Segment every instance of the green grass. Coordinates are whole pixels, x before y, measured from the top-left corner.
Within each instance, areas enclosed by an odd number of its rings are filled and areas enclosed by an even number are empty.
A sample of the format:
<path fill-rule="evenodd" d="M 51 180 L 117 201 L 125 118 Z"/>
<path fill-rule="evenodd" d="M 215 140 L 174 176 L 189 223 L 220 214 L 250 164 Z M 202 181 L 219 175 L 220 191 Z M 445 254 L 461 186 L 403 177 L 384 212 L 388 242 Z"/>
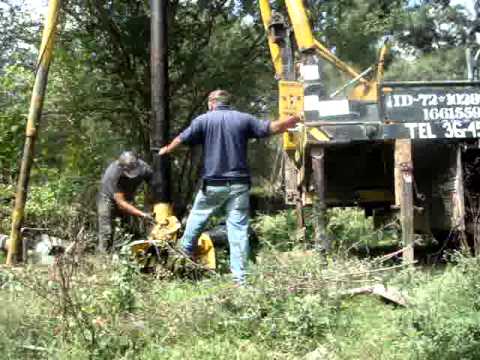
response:
<path fill-rule="evenodd" d="M 371 261 L 354 259 L 329 261 L 313 256 L 285 258 L 279 263 L 277 253 L 270 251 L 262 254 L 262 263 L 252 267 L 251 285 L 245 288 L 234 288 L 228 276 L 211 277 L 197 282 L 180 280 L 160 281 L 136 273 L 128 263 L 109 264 L 107 268 L 95 265 L 77 279 L 77 286 L 69 292 L 78 307 L 78 313 L 62 315 L 62 295 L 57 284 L 48 280 L 46 274 L 33 271 L 13 276 L 3 273 L 1 278 L 0 349 L 5 359 L 31 358 L 76 359 L 213 359 L 289 359 L 300 358 L 313 351 L 321 352 L 326 359 L 475 359 L 480 355 L 480 283 L 476 275 L 479 265 L 477 259 L 459 258 L 442 272 L 401 271 L 397 273 L 371 276 L 346 275 L 374 268 Z M 341 290 L 363 285 L 363 281 L 381 281 L 405 292 L 411 304 L 408 308 L 397 307 L 371 295 L 341 296 Z M 93 332 L 96 340 L 91 342 Z"/>
<path fill-rule="evenodd" d="M 345 254 L 344 250 L 357 242 L 383 240 L 389 236 L 372 232 L 372 225 L 354 209 L 343 213 L 333 213 L 335 228 L 329 229 L 347 243 L 337 247 L 334 256 L 309 255 L 298 249 L 290 232 L 293 220 L 291 212 L 259 217 L 255 225 L 260 241 L 259 261 L 250 267 L 249 287 L 235 288 L 229 275 L 207 276 L 198 281 L 175 278 L 159 280 L 152 276 L 139 274 L 137 267 L 125 259 L 113 262 L 94 257 L 82 259 L 71 278 L 72 287 L 63 291 L 54 274 L 45 268 L 29 267 L 15 274 L 3 269 L 0 273 L 0 351 L 3 359 L 277 359 L 302 359 L 310 353 L 322 359 L 480 359 L 480 279 L 477 275 L 480 265 L 480 260 L 453 255 L 447 267 L 368 272 L 387 265 L 368 258 L 359 259 Z M 372 295 L 344 296 L 344 290 L 379 283 L 397 288 L 407 296 L 410 306 L 406 308 L 387 303 Z M 278 251 L 291 249 L 297 251 L 285 253 Z"/>

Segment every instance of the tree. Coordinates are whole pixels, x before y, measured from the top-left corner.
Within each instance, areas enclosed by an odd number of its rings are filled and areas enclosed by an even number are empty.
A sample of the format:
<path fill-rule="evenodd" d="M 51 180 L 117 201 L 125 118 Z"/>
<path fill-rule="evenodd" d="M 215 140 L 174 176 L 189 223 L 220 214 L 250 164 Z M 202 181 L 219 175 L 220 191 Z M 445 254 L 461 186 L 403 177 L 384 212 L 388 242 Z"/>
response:
<path fill-rule="evenodd" d="M 61 30 L 49 81 L 44 120 L 38 148 L 39 154 L 36 170 L 57 167 L 66 176 L 84 176 L 87 184 L 93 188 L 107 162 L 117 155 L 122 148 L 135 148 L 148 158 L 150 129 L 149 10 L 147 2 L 128 0 L 109 2 L 71 0 L 64 3 L 64 25 Z M 207 93 L 217 88 L 226 88 L 236 95 L 237 103 L 242 109 L 252 111 L 265 107 L 265 94 L 270 94 L 274 85 L 262 27 L 244 19 L 249 10 L 226 1 L 172 1 L 170 5 L 169 52 L 172 137 L 188 124 L 194 116 L 205 110 Z M 189 202 L 198 171 L 198 162 L 186 149 L 174 163 L 174 177 L 182 180 L 173 182 L 178 204 Z"/>
<path fill-rule="evenodd" d="M 6 66 L 15 64 L 28 65 L 33 68 L 35 64 L 35 58 L 32 51 L 32 45 L 36 45 L 39 38 L 38 33 L 39 24 L 31 19 L 24 11 L 25 6 L 25 2 L 22 0 L 15 1 L 11 0 L 0 0 L 0 75 L 2 75 L 3 70 Z"/>
<path fill-rule="evenodd" d="M 408 8 L 401 31 L 397 37 L 401 46 L 412 55 L 419 55 L 431 53 L 440 49 L 452 48 L 464 46 L 466 42 L 468 29 L 472 22 L 467 17 L 463 7 L 459 6 L 454 7 L 450 6 L 449 1 L 423 1 L 412 7 Z"/>

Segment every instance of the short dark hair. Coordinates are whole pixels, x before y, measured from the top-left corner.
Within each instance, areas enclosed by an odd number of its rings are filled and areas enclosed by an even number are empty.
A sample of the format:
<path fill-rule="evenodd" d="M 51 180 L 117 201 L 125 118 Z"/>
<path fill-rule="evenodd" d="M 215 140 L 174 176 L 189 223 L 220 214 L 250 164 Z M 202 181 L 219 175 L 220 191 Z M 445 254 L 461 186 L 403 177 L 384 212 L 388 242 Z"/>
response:
<path fill-rule="evenodd" d="M 213 91 L 209 94 L 208 99 L 210 101 L 215 101 L 219 103 L 225 104 L 229 104 L 231 96 L 230 93 L 225 90 L 218 89 Z"/>

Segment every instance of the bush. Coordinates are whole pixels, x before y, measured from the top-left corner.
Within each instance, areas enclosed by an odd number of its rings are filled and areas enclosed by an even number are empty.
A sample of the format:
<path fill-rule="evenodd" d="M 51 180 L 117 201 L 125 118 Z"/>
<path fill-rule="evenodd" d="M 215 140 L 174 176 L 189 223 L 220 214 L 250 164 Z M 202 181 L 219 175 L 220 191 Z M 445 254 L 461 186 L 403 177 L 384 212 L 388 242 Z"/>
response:
<path fill-rule="evenodd" d="M 260 239 L 262 245 L 264 245 L 270 248 L 274 248 L 280 251 L 285 251 L 293 249 L 298 244 L 296 232 L 296 223 L 297 225 L 296 214 L 291 210 L 284 210 L 272 215 L 261 214 L 257 216 L 252 225 L 252 227 Z"/>
<path fill-rule="evenodd" d="M 477 274 L 480 264 L 480 260 L 476 258 L 467 258 L 456 255 L 455 259 L 458 265 L 449 267 L 444 273 L 431 279 L 413 291 L 414 307 L 404 316 L 404 325 L 412 329 L 407 341 L 418 358 L 429 359 L 478 359 L 480 354 L 480 279 Z"/>
<path fill-rule="evenodd" d="M 29 186 L 28 195 L 25 210 L 24 227 L 41 228 L 45 232 L 63 239 L 71 239 L 83 228 L 87 230 L 94 229 L 96 222 L 95 209 L 94 205 L 96 189 L 92 189 L 90 185 L 78 179 L 54 172 L 50 172 L 45 179 L 38 179 Z M 0 213 L 1 217 L 0 224 L 0 233 L 9 234 L 11 223 L 11 214 L 14 204 L 15 189 L 13 184 L 0 184 Z"/>
<path fill-rule="evenodd" d="M 398 240 L 398 235 L 395 229 L 387 229 L 383 228 L 375 229 L 372 217 L 367 218 L 362 209 L 350 207 L 352 208 L 333 208 L 328 210 L 328 227 L 329 235 L 333 240 L 336 246 L 337 250 L 348 250 L 354 248 L 365 248 L 374 247 L 379 245 L 396 243 Z"/>
<path fill-rule="evenodd" d="M 332 241 L 334 246 L 338 251 L 347 250 L 354 248 L 375 246 L 386 242 L 391 243 L 396 241 L 396 230 L 374 229 L 372 218 L 366 218 L 363 211 L 358 208 L 333 208 L 328 210 L 327 214 L 328 218 L 328 223 L 327 227 L 328 235 Z M 254 219 L 253 227 L 260 239 L 262 244 L 280 251 L 288 251 L 293 249 L 302 245 L 299 241 L 299 237 L 300 233 L 297 232 L 297 222 L 295 210 L 284 210 L 272 215 L 261 214 Z M 313 217 L 312 209 L 306 208 L 304 212 L 306 227 L 305 232 L 307 243 L 312 243 L 314 238 Z"/>

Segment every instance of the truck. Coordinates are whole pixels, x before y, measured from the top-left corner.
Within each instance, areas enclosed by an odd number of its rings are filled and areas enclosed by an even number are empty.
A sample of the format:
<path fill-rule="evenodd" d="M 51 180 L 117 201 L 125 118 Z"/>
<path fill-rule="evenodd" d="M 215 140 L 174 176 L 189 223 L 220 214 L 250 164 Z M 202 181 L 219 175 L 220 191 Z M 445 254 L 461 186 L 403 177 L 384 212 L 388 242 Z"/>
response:
<path fill-rule="evenodd" d="M 316 249 L 328 251 L 332 245 L 327 233 L 327 207 L 359 206 L 379 227 L 388 220 L 397 219 L 401 226 L 404 260 L 413 261 L 414 233 L 426 234 L 439 239 L 454 238 L 463 246 L 467 246 L 467 239 L 473 239 L 475 252 L 480 252 L 477 233 L 478 205 L 476 197 L 466 195 L 475 193 L 475 172 L 469 172 L 469 180 L 465 175 L 465 169 L 474 169 L 479 155 L 480 121 L 480 82 L 473 78 L 474 58 L 468 50 L 469 79 L 462 81 L 385 81 L 383 77 L 387 44 L 380 50 L 377 63 L 360 73 L 339 59 L 314 37 L 303 0 L 285 0 L 286 12 L 273 11 L 269 0 L 260 0 L 259 5 L 278 85 L 278 110 L 281 118 L 294 114 L 302 116 L 302 124 L 283 136 L 283 147 L 286 163 L 284 176 L 286 204 L 296 205 L 299 228 L 304 227 L 303 210 L 305 206 L 313 206 L 315 233 L 313 245 Z M 337 91 L 327 94 L 323 73 L 325 63 L 333 64 L 335 68 L 352 78 Z"/>

